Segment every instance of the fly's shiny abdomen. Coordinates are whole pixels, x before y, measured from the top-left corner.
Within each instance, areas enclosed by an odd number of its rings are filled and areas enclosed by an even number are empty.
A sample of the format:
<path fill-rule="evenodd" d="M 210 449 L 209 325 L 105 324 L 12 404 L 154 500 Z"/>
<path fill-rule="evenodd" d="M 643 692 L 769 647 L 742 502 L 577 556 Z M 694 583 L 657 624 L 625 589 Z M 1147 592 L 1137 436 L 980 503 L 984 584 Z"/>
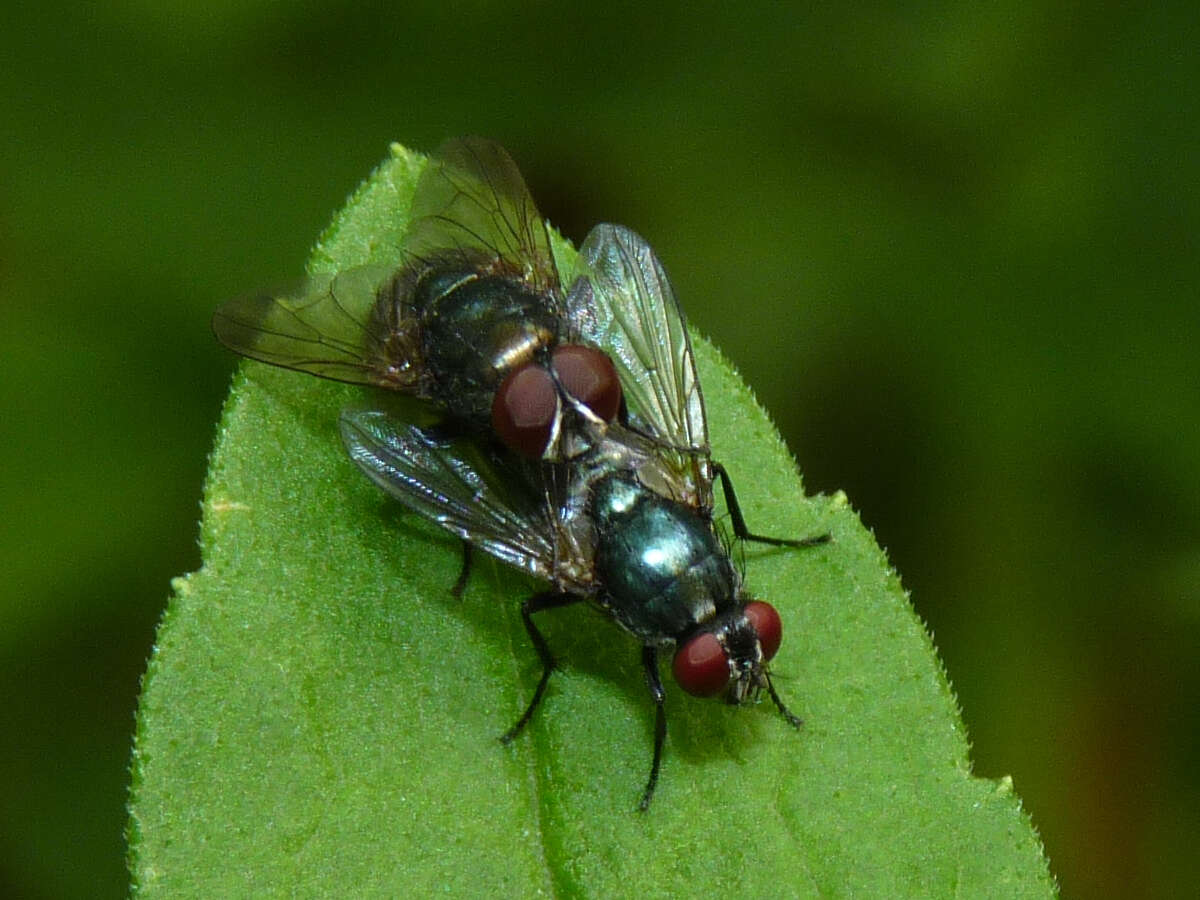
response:
<path fill-rule="evenodd" d="M 590 509 L 596 528 L 595 567 L 606 592 L 605 603 L 624 626 L 647 642 L 682 636 L 735 602 L 736 576 L 731 563 L 708 522 L 693 509 L 648 490 L 627 474 L 614 474 L 600 480 L 594 487 Z"/>
<path fill-rule="evenodd" d="M 513 370 L 529 363 L 541 351 L 556 343 L 560 324 L 545 300 L 522 285 L 500 275 L 455 279 L 439 274 L 437 284 L 449 285 L 449 291 L 430 298 L 421 313 L 423 356 L 431 375 L 432 398 L 463 418 L 488 420 L 496 387 Z"/>

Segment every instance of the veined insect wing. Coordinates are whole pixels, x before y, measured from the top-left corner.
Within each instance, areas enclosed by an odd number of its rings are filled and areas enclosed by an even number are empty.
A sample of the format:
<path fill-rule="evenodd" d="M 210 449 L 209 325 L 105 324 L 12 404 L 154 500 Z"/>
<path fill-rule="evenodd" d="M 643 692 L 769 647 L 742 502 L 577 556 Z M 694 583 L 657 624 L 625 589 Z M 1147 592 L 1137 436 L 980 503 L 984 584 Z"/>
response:
<path fill-rule="evenodd" d="M 333 276 L 314 277 L 294 292 L 271 295 L 248 295 L 228 301 L 213 314 L 212 325 L 215 336 L 226 346 L 238 354 L 263 362 L 335 380 L 361 384 L 380 384 L 386 366 L 377 351 L 386 338 L 373 316 L 379 290 L 387 283 L 391 273 L 386 267 L 369 266 L 350 269 Z"/>

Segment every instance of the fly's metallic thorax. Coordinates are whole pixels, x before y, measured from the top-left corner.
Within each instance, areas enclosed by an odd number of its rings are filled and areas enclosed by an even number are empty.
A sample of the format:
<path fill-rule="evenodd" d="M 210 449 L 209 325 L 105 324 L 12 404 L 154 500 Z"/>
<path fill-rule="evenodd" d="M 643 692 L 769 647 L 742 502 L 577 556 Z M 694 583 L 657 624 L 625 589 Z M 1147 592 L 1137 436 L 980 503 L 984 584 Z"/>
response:
<path fill-rule="evenodd" d="M 412 314 L 420 324 L 420 352 L 427 375 L 425 388 L 430 398 L 462 417 L 487 421 L 495 389 L 506 375 L 556 343 L 561 324 L 547 300 L 511 277 L 460 269 L 431 271 L 416 282 L 409 303 Z"/>
<path fill-rule="evenodd" d="M 596 481 L 591 498 L 591 513 L 596 529 L 595 567 L 606 594 L 603 602 L 624 626 L 648 643 L 662 643 L 679 638 L 734 604 L 737 593 L 737 573 L 708 521 L 691 508 L 646 489 L 630 473 L 618 473 Z"/>
<path fill-rule="evenodd" d="M 597 600 L 604 582 L 595 562 L 598 543 L 606 546 L 615 567 L 621 563 L 614 557 L 610 535 L 627 516 L 617 508 L 629 505 L 625 495 L 635 496 L 647 493 L 670 497 L 666 491 L 657 488 L 665 474 L 660 468 L 655 445 L 644 437 L 621 426 L 581 422 L 577 437 L 582 451 L 571 457 L 569 463 L 541 469 L 542 477 L 553 480 L 560 542 L 555 562 L 555 582 L 558 589 Z M 610 513 L 602 519 L 595 516 L 603 508 Z"/>

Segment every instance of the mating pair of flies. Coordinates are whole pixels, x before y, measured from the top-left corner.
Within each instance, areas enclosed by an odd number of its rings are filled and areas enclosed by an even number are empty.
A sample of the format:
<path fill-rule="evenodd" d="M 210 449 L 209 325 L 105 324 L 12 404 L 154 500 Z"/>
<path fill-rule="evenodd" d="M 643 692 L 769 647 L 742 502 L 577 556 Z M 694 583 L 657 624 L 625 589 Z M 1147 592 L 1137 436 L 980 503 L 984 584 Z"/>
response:
<path fill-rule="evenodd" d="M 711 459 L 703 400 L 685 322 L 663 268 L 646 241 L 621 225 L 601 224 L 589 232 L 565 290 L 550 248 L 548 231 L 511 157 L 495 143 L 471 137 L 446 143 L 430 160 L 417 182 L 399 270 L 365 267 L 343 272 L 292 297 L 252 297 L 232 301 L 215 312 L 212 325 L 222 343 L 246 357 L 324 377 L 414 395 L 436 406 L 443 424 L 425 429 L 373 407 L 342 411 L 339 430 L 349 456 L 373 482 L 406 506 L 463 539 L 466 545 L 462 587 L 472 546 L 550 584 L 520 607 L 524 626 L 542 662 L 542 674 L 528 706 L 502 739 L 507 744 L 525 727 L 542 698 L 556 661 L 533 616 L 549 609 L 586 601 L 603 610 L 641 642 L 645 678 L 656 709 L 652 765 L 639 808 L 648 809 L 658 779 L 666 728 L 659 651 L 674 646 L 673 675 L 685 692 L 741 703 L 766 691 L 789 723 L 801 725 L 774 688 L 768 665 L 782 642 L 782 622 L 772 605 L 749 597 L 713 516 L 714 482 L 719 479 L 736 538 L 777 545 L 808 546 L 826 542 L 828 534 L 791 541 L 753 534 L 748 530 L 725 468 Z"/>

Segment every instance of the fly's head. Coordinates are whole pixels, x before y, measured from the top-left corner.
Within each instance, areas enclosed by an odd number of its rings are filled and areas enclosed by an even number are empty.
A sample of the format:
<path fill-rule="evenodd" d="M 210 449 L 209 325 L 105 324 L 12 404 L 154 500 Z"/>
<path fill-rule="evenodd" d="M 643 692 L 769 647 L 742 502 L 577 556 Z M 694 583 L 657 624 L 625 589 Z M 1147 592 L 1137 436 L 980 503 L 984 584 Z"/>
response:
<path fill-rule="evenodd" d="M 562 344 L 522 365 L 507 365 L 511 370 L 494 393 L 491 414 L 492 426 L 504 444 L 524 457 L 552 461 L 571 459 L 584 453 L 597 443 L 619 414 L 622 402 L 621 386 L 615 366 L 607 355 L 593 347 L 574 344 Z"/>
<path fill-rule="evenodd" d="M 706 623 L 679 643 L 672 667 L 675 679 L 686 692 L 706 697 L 724 694 L 728 703 L 739 704 L 747 700 L 756 700 L 763 689 L 771 690 L 767 664 L 777 653 L 782 637 L 782 623 L 778 613 L 770 604 L 755 599 Z"/>

